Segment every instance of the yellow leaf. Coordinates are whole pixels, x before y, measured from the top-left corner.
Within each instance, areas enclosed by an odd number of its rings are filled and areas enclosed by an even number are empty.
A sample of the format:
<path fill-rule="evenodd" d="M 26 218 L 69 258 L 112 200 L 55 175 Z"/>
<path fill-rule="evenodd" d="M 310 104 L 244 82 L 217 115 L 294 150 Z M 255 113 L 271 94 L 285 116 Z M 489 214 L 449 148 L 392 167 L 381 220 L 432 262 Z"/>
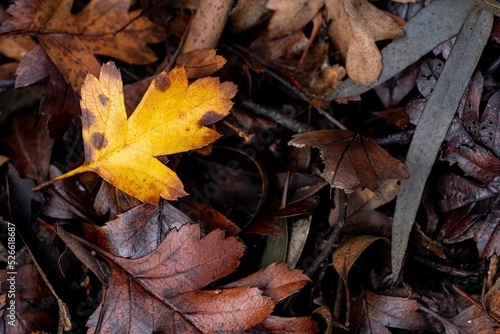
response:
<path fill-rule="evenodd" d="M 157 203 L 161 197 L 170 201 L 186 194 L 183 189 L 182 183 L 175 173 L 154 157 L 186 151 L 203 147 L 215 141 L 221 135 L 206 126 L 215 123 L 228 114 L 233 104 L 230 100 L 236 93 L 236 85 L 227 82 L 220 84 L 217 78 L 206 78 L 200 79 L 189 85 L 185 70 L 178 67 L 169 73 L 163 72 L 154 79 L 133 114 L 127 119 L 124 102 L 123 87 L 120 72 L 111 61 L 101 68 L 99 79 L 88 73 L 81 91 L 82 122 L 85 157 L 85 164 L 51 181 L 54 181 L 86 171 L 93 171 L 115 187 L 140 200 L 151 203 Z"/>

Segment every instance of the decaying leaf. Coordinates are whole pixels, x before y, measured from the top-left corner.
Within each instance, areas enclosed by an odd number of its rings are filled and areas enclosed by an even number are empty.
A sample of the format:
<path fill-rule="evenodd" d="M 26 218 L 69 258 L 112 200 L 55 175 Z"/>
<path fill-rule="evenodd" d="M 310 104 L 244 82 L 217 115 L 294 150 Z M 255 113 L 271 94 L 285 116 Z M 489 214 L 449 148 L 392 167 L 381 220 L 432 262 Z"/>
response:
<path fill-rule="evenodd" d="M 176 65 L 185 67 L 188 78 L 195 79 L 208 76 L 223 67 L 227 61 L 223 56 L 217 55 L 215 49 L 198 49 L 193 51 L 179 55 L 176 61 Z"/>
<path fill-rule="evenodd" d="M 269 316 L 278 300 L 284 298 L 300 289 L 309 279 L 297 271 L 289 271 L 281 265 L 271 266 L 243 280 L 236 282 L 231 286 L 213 290 L 198 290 L 233 272 L 238 265 L 245 246 L 233 237 L 225 238 L 223 230 L 214 231 L 201 238 L 199 224 L 186 224 L 178 230 L 172 230 L 155 250 L 142 257 L 137 257 L 137 251 L 131 253 L 132 259 L 121 258 L 103 251 L 89 243 L 85 244 L 104 256 L 111 267 L 112 273 L 105 299 L 88 321 L 89 333 L 102 332 L 152 333 L 154 332 L 173 333 L 194 333 L 242 331 L 258 324 Z"/>
<path fill-rule="evenodd" d="M 472 79 L 461 101 L 455 117 L 448 131 L 443 148 L 442 159 L 455 163 L 467 174 L 476 180 L 453 174 L 447 174 L 443 176 L 439 184 L 444 197 L 440 203 L 441 208 L 446 214 L 442 232 L 446 241 L 453 242 L 469 238 L 476 238 L 478 250 L 481 256 L 487 257 L 500 253 L 500 209 L 500 193 L 499 189 L 500 165 L 499 153 L 500 133 L 497 129 L 499 123 L 500 91 L 491 96 L 481 116 L 480 113 L 480 103 L 483 84 L 483 77 L 477 72 Z"/>
<path fill-rule="evenodd" d="M 266 8 L 275 12 L 274 13 L 268 27 L 270 39 L 276 39 L 293 33 L 304 27 L 308 23 L 310 22 L 324 4 L 324 0 L 298 0 L 294 1 L 280 0 L 271 0 L 266 3 Z"/>
<path fill-rule="evenodd" d="M 346 283 L 348 280 L 348 274 L 350 270 L 354 263 L 357 259 L 364 251 L 368 247 L 373 243 L 378 240 L 387 240 L 387 239 L 380 237 L 365 235 L 361 235 L 363 236 L 358 236 L 344 239 L 337 249 L 335 251 L 333 255 L 333 265 L 339 275 Z"/>
<path fill-rule="evenodd" d="M 358 85 L 363 85 L 368 86 L 377 80 L 381 72 L 382 68 L 381 55 L 375 43 L 377 41 L 399 37 L 403 36 L 403 30 L 393 19 L 366 0 L 326 0 L 327 15 L 331 21 L 328 32 L 333 42 L 345 59 L 348 76 Z"/>
<path fill-rule="evenodd" d="M 147 64 L 156 60 L 155 54 L 147 47 L 146 43 L 158 43 L 164 35 L 163 31 L 144 16 L 140 16 L 140 10 L 129 11 L 132 0 L 92 0 L 77 14 L 71 14 L 73 0 L 59 0 L 35 1 L 19 0 L 7 10 L 13 17 L 5 21 L 0 28 L 0 32 L 15 34 L 34 34 L 53 62 L 76 91 L 79 91 L 87 73 L 97 76 L 100 66 L 94 54 L 108 55 L 132 64 Z"/>
<path fill-rule="evenodd" d="M 359 186 L 363 186 L 371 190 L 378 195 L 382 196 L 380 189 L 385 181 L 393 179 L 399 180 L 408 178 L 409 176 L 405 165 L 398 160 L 392 157 L 372 139 L 346 130 L 322 130 L 294 135 L 289 144 L 299 147 L 307 145 L 319 148 L 325 165 L 325 169 L 322 175 L 325 180 L 329 182 L 332 187 L 343 189 L 349 192 L 356 190 Z"/>
<path fill-rule="evenodd" d="M 185 71 L 181 68 L 176 68 L 168 74 L 164 72 L 154 79 L 139 105 L 131 116 L 127 119 L 123 97 L 123 88 L 120 73 L 113 63 L 108 63 L 102 67 L 99 79 L 89 74 L 82 89 L 82 120 L 85 160 L 82 166 L 52 180 L 56 181 L 86 171 L 94 171 L 108 182 L 128 194 L 142 201 L 156 204 L 160 197 L 167 199 L 175 199 L 186 194 L 183 189 L 182 183 L 175 173 L 160 162 L 154 156 L 172 154 L 202 147 L 211 143 L 220 136 L 217 132 L 207 127 L 227 115 L 232 105 L 231 99 L 236 93 L 236 87 L 230 83 L 219 83 L 217 78 L 206 78 L 198 80 L 189 86 Z"/>
<path fill-rule="evenodd" d="M 351 314 L 352 326 L 357 329 L 356 333 L 367 334 L 375 333 L 380 334 L 388 334 L 392 333 L 386 327 L 398 328 L 412 331 L 417 330 L 423 330 L 425 327 L 425 321 L 422 315 L 417 312 L 421 305 L 417 301 L 407 298 L 378 295 L 366 290 L 353 307 Z"/>

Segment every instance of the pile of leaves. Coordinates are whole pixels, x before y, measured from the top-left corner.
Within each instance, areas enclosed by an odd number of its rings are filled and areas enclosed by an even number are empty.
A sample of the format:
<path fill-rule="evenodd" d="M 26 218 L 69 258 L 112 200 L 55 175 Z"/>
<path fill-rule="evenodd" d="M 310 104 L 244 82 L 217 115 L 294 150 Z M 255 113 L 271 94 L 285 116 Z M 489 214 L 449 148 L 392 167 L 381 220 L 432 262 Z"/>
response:
<path fill-rule="evenodd" d="M 0 248 L 0 331 L 7 333 L 322 333 L 389 333 L 399 331 L 425 333 L 494 333 L 500 329 L 500 209 L 500 101 L 499 80 L 500 20 L 491 24 L 495 5 L 461 1 L 456 11 L 453 1 L 283 0 L 238 1 L 18 0 L 0 7 L 0 225 L 2 236 Z M 449 73 L 461 73 L 464 89 L 450 89 L 446 98 L 458 103 L 444 140 L 435 143 L 429 174 L 413 196 L 400 184 L 419 176 L 410 163 L 412 151 L 421 146 L 419 131 L 433 133 L 427 116 L 438 103 Z M 470 23 L 485 27 L 468 47 L 478 59 L 462 73 L 452 49 L 468 37 Z M 411 199 L 418 211 L 405 227 L 410 235 L 400 234 L 400 198 Z M 434 17 L 430 25 L 447 28 L 436 32 L 418 22 L 427 16 Z M 16 278 L 14 294 L 8 281 Z"/>

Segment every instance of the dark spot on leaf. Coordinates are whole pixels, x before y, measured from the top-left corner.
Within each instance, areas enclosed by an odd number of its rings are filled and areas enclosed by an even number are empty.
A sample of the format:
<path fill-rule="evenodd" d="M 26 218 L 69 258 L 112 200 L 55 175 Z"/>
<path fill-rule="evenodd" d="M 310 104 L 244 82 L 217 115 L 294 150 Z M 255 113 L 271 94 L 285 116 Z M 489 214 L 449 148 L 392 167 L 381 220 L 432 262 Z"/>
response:
<path fill-rule="evenodd" d="M 93 146 L 98 150 L 100 150 L 106 147 L 107 145 L 108 144 L 106 139 L 102 133 L 96 132 L 92 134 L 90 139 L 92 146 Z"/>
<path fill-rule="evenodd" d="M 95 117 L 92 111 L 86 108 L 83 108 L 82 111 L 82 124 L 83 128 L 87 128 L 91 126 L 95 123 Z"/>
<path fill-rule="evenodd" d="M 162 92 L 165 92 L 168 88 L 170 86 L 170 82 L 167 74 L 165 73 L 161 73 L 161 74 L 157 76 L 154 82 L 155 84 L 155 88 Z"/>
<path fill-rule="evenodd" d="M 102 94 L 98 94 L 100 95 L 98 97 L 100 102 L 102 106 L 106 107 L 109 101 L 109 98 L 106 96 Z"/>
<path fill-rule="evenodd" d="M 218 121 L 223 117 L 214 111 L 207 111 L 199 121 L 198 124 L 201 126 L 205 126 L 213 124 Z"/>

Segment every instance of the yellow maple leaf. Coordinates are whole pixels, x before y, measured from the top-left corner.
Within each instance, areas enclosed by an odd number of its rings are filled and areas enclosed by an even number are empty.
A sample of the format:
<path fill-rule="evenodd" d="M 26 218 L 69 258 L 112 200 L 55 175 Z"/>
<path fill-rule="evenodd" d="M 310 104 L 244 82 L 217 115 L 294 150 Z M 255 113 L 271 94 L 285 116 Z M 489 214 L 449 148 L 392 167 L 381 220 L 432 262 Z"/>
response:
<path fill-rule="evenodd" d="M 91 74 L 87 75 L 81 91 L 82 127 L 85 155 L 85 161 L 83 165 L 50 181 L 56 181 L 86 171 L 93 171 L 115 187 L 140 200 L 151 203 L 157 203 L 160 197 L 170 200 L 186 195 L 182 183 L 175 173 L 154 157 L 187 151 L 205 146 L 216 140 L 221 135 L 206 126 L 215 123 L 228 114 L 233 104 L 230 100 L 236 94 L 236 86 L 228 82 L 220 84 L 217 78 L 202 78 L 189 85 L 186 73 L 182 67 L 173 69 L 170 73 L 163 72 L 154 79 L 133 114 L 127 119 L 125 108 L 121 75 L 115 64 L 111 62 L 101 67 L 99 79 Z"/>

